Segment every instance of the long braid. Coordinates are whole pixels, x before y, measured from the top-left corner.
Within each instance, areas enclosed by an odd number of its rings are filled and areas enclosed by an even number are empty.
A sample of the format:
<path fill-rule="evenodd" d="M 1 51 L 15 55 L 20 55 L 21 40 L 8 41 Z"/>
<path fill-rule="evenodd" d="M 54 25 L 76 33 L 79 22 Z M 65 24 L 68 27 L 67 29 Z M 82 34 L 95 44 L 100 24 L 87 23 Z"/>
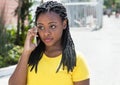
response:
<path fill-rule="evenodd" d="M 74 67 L 75 65 L 76 67 L 76 55 L 74 43 L 72 39 L 70 34 L 68 22 L 67 25 L 66 30 L 63 31 L 62 42 L 63 50 L 62 54 L 62 58 L 59 66 L 56 72 L 58 72 L 62 64 L 63 64 L 63 70 L 66 65 L 67 67 L 67 71 L 70 72 L 68 71 L 73 71 Z"/>
<path fill-rule="evenodd" d="M 51 11 L 56 13 L 61 17 L 62 21 L 67 20 L 67 25 L 66 29 L 63 30 L 62 39 L 62 40 L 61 44 L 63 49 L 62 52 L 62 58 L 59 66 L 56 71 L 57 73 L 62 65 L 63 65 L 63 70 L 66 65 L 68 73 L 69 71 L 73 71 L 73 69 L 76 65 L 76 58 L 75 47 L 69 31 L 69 26 L 67 16 L 66 10 L 64 6 L 60 3 L 58 3 L 55 1 L 49 1 L 45 3 L 38 7 L 37 8 L 36 10 L 35 21 L 36 22 L 38 18 L 40 15 L 40 14 L 48 12 L 52 12 Z M 33 68 L 35 68 L 35 72 L 37 72 L 37 67 L 38 63 L 42 57 L 43 53 L 45 50 L 45 46 L 43 42 L 40 42 L 38 46 L 36 48 L 31 54 L 28 62 L 29 66 L 32 66 L 31 70 L 32 72 Z"/>

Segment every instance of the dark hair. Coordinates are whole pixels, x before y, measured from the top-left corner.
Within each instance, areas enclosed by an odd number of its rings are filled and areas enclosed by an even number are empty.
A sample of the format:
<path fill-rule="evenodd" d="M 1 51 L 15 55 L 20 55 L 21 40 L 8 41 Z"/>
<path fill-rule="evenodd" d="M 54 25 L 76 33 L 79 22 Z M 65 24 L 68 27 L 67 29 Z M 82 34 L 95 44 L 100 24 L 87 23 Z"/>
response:
<path fill-rule="evenodd" d="M 66 65 L 68 73 L 69 71 L 73 71 L 73 70 L 76 65 L 76 56 L 75 47 L 72 39 L 70 34 L 68 21 L 67 16 L 66 9 L 62 4 L 55 1 L 49 1 L 44 3 L 41 6 L 37 7 L 36 11 L 35 20 L 35 24 L 37 20 L 37 19 L 41 13 L 45 13 L 51 11 L 49 12 L 54 12 L 58 14 L 62 20 L 62 21 L 67 20 L 67 24 L 66 29 L 63 30 L 62 39 L 61 46 L 62 44 L 62 58 L 59 66 L 56 70 L 56 72 L 58 72 L 62 64 L 63 66 L 63 70 Z M 28 62 L 29 66 L 32 66 L 31 71 L 32 71 L 35 66 L 35 72 L 37 72 L 37 67 L 38 63 L 42 57 L 43 53 L 45 50 L 45 45 L 41 40 L 39 44 L 31 54 Z M 40 39 L 39 36 L 38 38 Z"/>

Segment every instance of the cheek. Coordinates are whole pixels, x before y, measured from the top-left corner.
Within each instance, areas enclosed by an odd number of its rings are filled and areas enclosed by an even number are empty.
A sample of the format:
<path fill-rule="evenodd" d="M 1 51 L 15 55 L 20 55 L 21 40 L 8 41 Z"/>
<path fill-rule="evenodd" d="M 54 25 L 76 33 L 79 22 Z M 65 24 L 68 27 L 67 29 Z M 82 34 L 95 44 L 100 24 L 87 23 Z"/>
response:
<path fill-rule="evenodd" d="M 54 34 L 55 37 L 61 38 L 63 31 L 64 30 L 60 30 L 55 33 Z"/>

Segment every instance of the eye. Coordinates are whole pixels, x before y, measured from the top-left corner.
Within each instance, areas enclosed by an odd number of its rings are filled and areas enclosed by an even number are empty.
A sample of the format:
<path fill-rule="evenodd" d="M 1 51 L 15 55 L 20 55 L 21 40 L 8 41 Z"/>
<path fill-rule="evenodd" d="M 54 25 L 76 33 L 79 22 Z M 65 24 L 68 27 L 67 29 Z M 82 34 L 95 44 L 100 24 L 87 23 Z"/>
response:
<path fill-rule="evenodd" d="M 43 30 L 44 30 L 44 26 L 38 26 L 37 25 L 38 29 Z"/>
<path fill-rule="evenodd" d="M 57 27 L 55 25 L 51 25 L 50 27 L 51 29 L 55 29 Z"/>

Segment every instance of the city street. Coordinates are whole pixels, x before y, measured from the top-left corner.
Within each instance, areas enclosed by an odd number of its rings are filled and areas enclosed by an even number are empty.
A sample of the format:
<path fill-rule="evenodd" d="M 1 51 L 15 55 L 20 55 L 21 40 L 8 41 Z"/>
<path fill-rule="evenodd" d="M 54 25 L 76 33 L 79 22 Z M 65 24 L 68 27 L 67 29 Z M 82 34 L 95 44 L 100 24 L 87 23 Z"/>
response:
<path fill-rule="evenodd" d="M 71 32 L 74 42 L 75 42 L 76 50 L 82 53 L 84 56 L 88 65 L 90 72 L 90 85 L 120 85 L 120 17 L 118 18 L 113 17 L 115 16 L 111 16 L 109 19 L 108 16 L 104 16 L 103 19 L 103 28 L 99 30 L 95 31 L 91 31 L 86 29 L 80 28 L 71 28 Z M 0 77 L 0 85 L 8 85 L 8 80 L 10 76 L 9 74 L 8 76 Z"/>

